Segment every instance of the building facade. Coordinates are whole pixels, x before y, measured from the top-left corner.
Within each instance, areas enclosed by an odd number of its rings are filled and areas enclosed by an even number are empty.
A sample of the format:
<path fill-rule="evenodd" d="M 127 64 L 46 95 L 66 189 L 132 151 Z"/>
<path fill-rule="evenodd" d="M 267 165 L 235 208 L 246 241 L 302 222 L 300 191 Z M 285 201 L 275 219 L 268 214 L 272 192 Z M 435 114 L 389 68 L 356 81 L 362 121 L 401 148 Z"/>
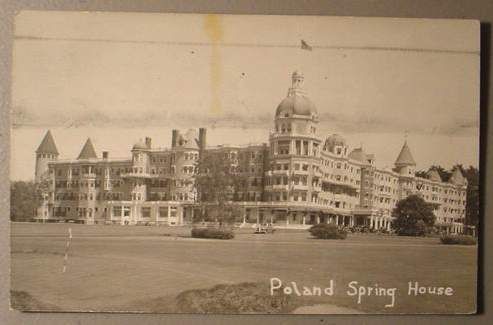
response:
<path fill-rule="evenodd" d="M 178 225 L 191 221 L 200 209 L 196 180 L 199 173 L 199 161 L 212 156 L 226 160 L 233 173 L 242 176 L 242 181 L 230 198 L 228 203 L 237 207 L 237 222 L 267 222 L 286 227 L 301 227 L 323 222 L 351 227 L 358 226 L 389 230 L 392 220 L 391 213 L 397 202 L 412 194 L 417 194 L 433 205 L 437 226 L 448 232 L 462 233 L 465 216 L 467 181 L 458 168 L 454 169 L 449 180 L 444 183 L 436 170 L 431 169 L 425 177 L 416 177 L 416 165 L 407 142 L 403 146 L 392 169 L 383 169 L 375 167 L 375 157 L 365 152 L 362 147 L 350 150 L 344 138 L 336 134 L 323 138 L 317 132 L 319 120 L 318 111 L 303 89 L 304 76 L 294 71 L 288 92 L 275 111 L 274 124 L 267 143 L 243 146 L 206 146 L 206 128 L 185 131 L 173 130 L 170 148 L 154 148 L 150 137 L 133 145 L 128 159 L 112 159 L 107 151 L 98 156 L 90 139 L 86 141 L 77 159 L 61 161 L 51 131 L 47 132 L 36 152 L 35 180 L 46 184 L 46 197 L 36 213 L 39 221 L 65 221 L 70 220 L 91 224 L 98 223 Z"/>

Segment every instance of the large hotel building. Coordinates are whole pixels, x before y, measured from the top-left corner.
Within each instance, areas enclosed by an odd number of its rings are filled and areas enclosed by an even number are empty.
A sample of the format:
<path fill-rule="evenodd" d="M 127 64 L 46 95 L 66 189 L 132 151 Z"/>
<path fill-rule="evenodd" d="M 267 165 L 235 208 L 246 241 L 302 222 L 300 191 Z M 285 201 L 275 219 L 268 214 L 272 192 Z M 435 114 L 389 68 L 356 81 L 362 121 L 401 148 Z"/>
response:
<path fill-rule="evenodd" d="M 295 71 L 292 75 L 292 86 L 275 111 L 274 124 L 267 143 L 259 145 L 209 147 L 206 143 L 206 129 L 181 131 L 173 130 L 170 148 L 154 148 L 150 137 L 135 144 L 128 159 L 112 159 L 109 152 L 103 152 L 99 157 L 90 139 L 86 141 L 78 157 L 73 160 L 61 160 L 52 135 L 49 130 L 36 151 L 35 180 L 46 184 L 46 194 L 42 204 L 38 209 L 36 218 L 41 221 L 73 221 L 86 223 L 147 224 L 178 225 L 189 222 L 201 209 L 195 184 L 199 160 L 211 155 L 227 160 L 233 172 L 242 176 L 243 184 L 228 204 L 238 207 L 237 221 L 244 223 L 269 222 L 280 227 L 299 227 L 323 222 L 349 226 L 365 226 L 375 229 L 390 229 L 392 211 L 398 201 L 412 194 L 418 194 L 427 202 L 433 204 L 437 226 L 448 232 L 462 233 L 465 213 L 467 181 L 459 169 L 455 169 L 447 182 L 442 181 L 437 171 L 432 169 L 423 177 L 416 177 L 415 162 L 406 142 L 397 156 L 394 169 L 380 169 L 375 166 L 375 157 L 360 148 L 350 150 L 343 137 L 333 134 L 324 139 L 317 135 L 318 117 L 317 110 L 302 88 L 304 76 Z"/>

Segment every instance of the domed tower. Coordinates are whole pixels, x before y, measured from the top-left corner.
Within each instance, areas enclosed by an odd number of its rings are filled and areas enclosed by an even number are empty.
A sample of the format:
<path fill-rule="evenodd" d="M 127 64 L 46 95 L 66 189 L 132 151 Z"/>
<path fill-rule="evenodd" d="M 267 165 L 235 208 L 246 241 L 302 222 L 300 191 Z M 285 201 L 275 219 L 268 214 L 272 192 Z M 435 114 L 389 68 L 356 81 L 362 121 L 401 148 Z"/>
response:
<path fill-rule="evenodd" d="M 317 135 L 318 113 L 316 108 L 303 89 L 304 77 L 300 71 L 294 71 L 291 77 L 291 85 L 286 96 L 276 108 L 274 122 L 274 128 L 269 136 L 270 148 L 270 169 L 267 173 L 267 179 L 266 200 L 275 201 L 286 201 L 317 202 L 320 189 L 320 160 L 321 140 Z"/>
<path fill-rule="evenodd" d="M 54 140 L 50 130 L 48 130 L 36 151 L 35 150 L 36 156 L 35 179 L 36 182 L 42 181 L 40 180 L 47 174 L 48 170 L 48 164 L 50 161 L 54 161 L 58 159 L 59 154 Z"/>
<path fill-rule="evenodd" d="M 316 134 L 318 122 L 318 113 L 316 107 L 307 96 L 306 92 L 302 88 L 304 80 L 303 74 L 296 70 L 292 75 L 292 85 L 288 91 L 287 97 L 281 101 L 276 110 L 274 125 L 274 129 L 270 136 L 271 150 L 273 156 L 282 155 L 314 156 L 318 156 L 320 144 L 320 140 Z"/>

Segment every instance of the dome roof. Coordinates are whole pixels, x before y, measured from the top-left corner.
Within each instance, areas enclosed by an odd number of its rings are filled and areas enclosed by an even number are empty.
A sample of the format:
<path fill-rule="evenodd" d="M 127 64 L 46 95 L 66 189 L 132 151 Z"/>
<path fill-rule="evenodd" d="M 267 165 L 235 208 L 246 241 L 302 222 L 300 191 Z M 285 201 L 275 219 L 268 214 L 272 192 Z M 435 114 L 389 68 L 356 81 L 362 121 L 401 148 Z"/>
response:
<path fill-rule="evenodd" d="M 276 117 L 283 116 L 287 114 L 290 116 L 295 115 L 299 115 L 310 116 L 318 114 L 317 110 L 315 106 L 308 97 L 299 95 L 293 95 L 287 97 L 283 100 L 281 102 L 278 106 L 276 112 Z"/>
<path fill-rule="evenodd" d="M 325 143 L 328 145 L 338 145 L 342 146 L 346 145 L 346 141 L 343 137 L 338 134 L 333 134 L 329 136 L 328 136 Z"/>
<path fill-rule="evenodd" d="M 350 153 L 348 157 L 351 159 L 362 162 L 366 162 L 367 158 L 367 156 L 365 152 L 364 152 L 362 148 L 354 148 Z"/>
<path fill-rule="evenodd" d="M 143 150 L 147 149 L 147 148 L 146 144 L 141 140 L 143 139 L 139 140 L 139 142 L 135 143 L 132 149 L 133 150 Z"/>

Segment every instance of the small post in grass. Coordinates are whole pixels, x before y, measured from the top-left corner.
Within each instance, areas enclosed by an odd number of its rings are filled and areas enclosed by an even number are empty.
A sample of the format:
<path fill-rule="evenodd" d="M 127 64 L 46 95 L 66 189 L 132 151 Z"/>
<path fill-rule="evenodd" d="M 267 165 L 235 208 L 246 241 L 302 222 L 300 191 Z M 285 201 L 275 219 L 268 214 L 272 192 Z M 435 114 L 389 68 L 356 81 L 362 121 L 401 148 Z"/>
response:
<path fill-rule="evenodd" d="M 69 226 L 68 231 L 68 235 L 69 233 L 68 239 L 66 245 L 64 257 L 64 261 L 63 266 L 62 273 L 65 273 L 67 264 L 68 256 L 68 252 L 70 247 L 72 236 L 71 228 Z"/>

